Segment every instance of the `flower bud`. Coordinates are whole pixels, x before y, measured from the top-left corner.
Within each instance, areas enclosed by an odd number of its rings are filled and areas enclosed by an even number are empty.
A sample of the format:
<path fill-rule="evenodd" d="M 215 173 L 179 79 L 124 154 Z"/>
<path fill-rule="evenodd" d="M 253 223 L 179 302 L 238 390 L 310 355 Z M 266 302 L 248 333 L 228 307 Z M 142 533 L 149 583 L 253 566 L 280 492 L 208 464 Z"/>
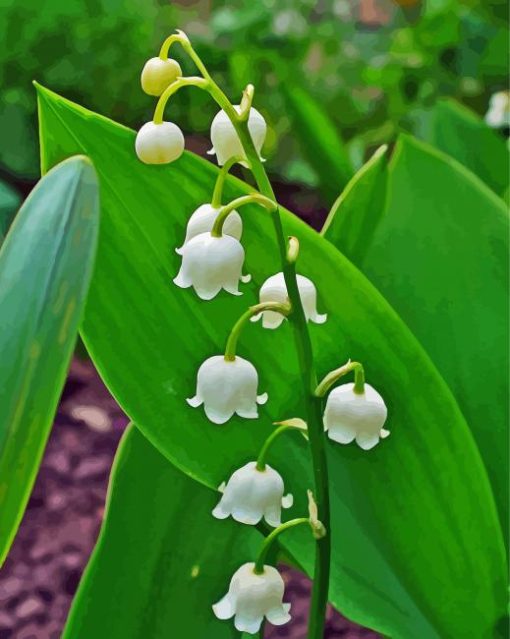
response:
<path fill-rule="evenodd" d="M 195 236 L 181 248 L 182 264 L 179 272 L 173 281 L 178 287 L 187 288 L 193 286 L 198 296 L 204 300 L 209 300 L 215 297 L 222 288 L 234 295 L 242 294 L 238 289 L 239 281 L 249 281 L 249 276 L 242 276 L 242 269 L 244 261 L 244 249 L 238 240 L 227 234 L 217 238 L 206 232 Z"/>
<path fill-rule="evenodd" d="M 204 411 L 209 420 L 216 424 L 222 424 L 228 421 L 235 413 L 243 418 L 254 419 L 258 417 L 257 405 L 265 404 L 268 398 L 267 392 L 257 396 L 258 382 L 258 375 L 254 366 L 248 361 L 238 356 L 231 362 L 220 355 L 206 359 L 198 370 L 196 394 L 193 398 L 187 399 L 188 404 L 194 408 L 204 405 Z"/>
<path fill-rule="evenodd" d="M 230 120 L 222 109 L 215 117 L 212 122 L 210 134 L 213 147 L 208 154 L 216 154 L 218 165 L 222 166 L 232 157 L 246 157 L 242 144 Z M 266 136 L 267 126 L 263 117 L 256 109 L 251 107 L 248 121 L 248 128 L 256 150 L 259 155 Z M 235 105 L 234 108 L 239 114 L 240 110 L 240 105 Z"/>
<path fill-rule="evenodd" d="M 315 285 L 307 278 L 298 274 L 297 279 L 298 288 L 306 319 L 318 324 L 324 323 L 327 319 L 327 314 L 318 314 L 316 306 L 317 296 Z M 287 289 L 283 273 L 280 272 L 268 278 L 261 287 L 259 294 L 260 303 L 271 302 L 289 303 Z M 252 321 L 256 321 L 262 317 L 262 324 L 264 328 L 275 329 L 279 327 L 285 318 L 282 314 L 271 311 L 265 311 L 252 317 Z"/>
<path fill-rule="evenodd" d="M 387 416 L 387 408 L 381 395 L 372 387 L 368 384 L 364 384 L 364 392 L 360 394 L 354 392 L 354 383 L 348 383 L 333 389 L 327 399 L 324 415 L 324 425 L 327 430 L 329 438 L 338 443 L 347 444 L 355 440 L 359 447 L 365 450 L 369 450 L 378 444 L 379 440 L 388 436 L 389 432 L 383 429 Z"/>
<path fill-rule="evenodd" d="M 250 525 L 256 525 L 263 517 L 270 526 L 276 527 L 281 524 L 281 507 L 288 508 L 294 503 L 292 495 L 283 496 L 284 490 L 284 482 L 279 473 L 266 464 L 264 470 L 258 470 L 256 462 L 250 462 L 234 472 L 223 490 L 223 494 L 218 504 L 211 514 L 219 519 L 225 519 L 231 515 L 238 522 Z"/>
<path fill-rule="evenodd" d="M 159 124 L 152 122 L 148 122 L 141 127 L 136 136 L 135 145 L 136 154 L 141 161 L 147 164 L 164 164 L 172 162 L 178 159 L 182 154 L 184 150 L 185 142 L 182 132 L 178 126 L 173 123 L 167 122 L 163 122 Z"/>
<path fill-rule="evenodd" d="M 234 574 L 231 580 L 228 592 L 220 601 L 212 606 L 216 617 L 223 620 L 234 617 L 234 624 L 237 631 L 253 634 L 258 632 L 265 616 L 272 625 L 283 625 L 290 620 L 290 604 L 283 603 L 284 583 L 280 574 L 274 567 L 265 565 L 262 574 L 254 573 L 255 563 L 245 563 Z"/>
<path fill-rule="evenodd" d="M 202 233 L 210 232 L 219 212 L 220 208 L 213 208 L 211 204 L 203 204 L 193 212 L 188 222 L 184 242 L 182 247 L 176 249 L 176 252 L 181 255 L 184 247 L 192 238 Z M 236 240 L 240 240 L 242 233 L 242 221 L 241 217 L 237 211 L 233 210 L 228 216 L 225 221 L 222 229 L 223 233 L 235 238 Z"/>
<path fill-rule="evenodd" d="M 146 62 L 141 74 L 141 85 L 143 90 L 146 94 L 159 97 L 170 84 L 174 82 L 177 78 L 182 76 L 182 71 L 178 62 L 172 59 L 163 59 L 159 57 L 153 57 Z"/>

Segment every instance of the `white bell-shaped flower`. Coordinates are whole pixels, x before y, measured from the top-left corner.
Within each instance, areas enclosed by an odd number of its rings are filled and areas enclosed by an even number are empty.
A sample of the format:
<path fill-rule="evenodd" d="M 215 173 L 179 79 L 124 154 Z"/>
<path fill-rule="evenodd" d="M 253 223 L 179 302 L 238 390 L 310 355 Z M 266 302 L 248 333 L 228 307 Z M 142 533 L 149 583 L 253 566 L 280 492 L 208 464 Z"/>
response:
<path fill-rule="evenodd" d="M 254 573 L 255 564 L 250 562 L 242 565 L 234 574 L 231 580 L 228 592 L 219 602 L 213 605 L 213 610 L 216 617 L 222 620 L 233 618 L 235 627 L 238 631 L 253 634 L 258 633 L 264 617 L 273 625 L 283 625 L 290 620 L 290 604 L 283 603 L 284 589 L 284 582 L 280 574 L 274 567 L 265 565 L 262 574 Z"/>
<path fill-rule="evenodd" d="M 493 128 L 510 127 L 510 92 L 506 91 L 501 91 L 493 94 L 490 99 L 489 108 L 485 116 L 485 120 L 488 125 Z"/>
<path fill-rule="evenodd" d="M 327 314 L 319 314 L 317 311 L 317 294 L 315 286 L 310 279 L 298 274 L 297 279 L 298 288 L 306 319 L 315 323 L 320 324 L 324 323 L 327 319 Z M 285 303 L 289 301 L 283 273 L 281 272 L 268 278 L 261 287 L 259 294 L 260 302 L 276 302 Z M 251 321 L 256 321 L 262 317 L 262 324 L 264 328 L 274 329 L 278 328 L 285 319 L 283 315 L 274 311 L 265 311 L 253 317 Z"/>
<path fill-rule="evenodd" d="M 242 144 L 230 120 L 222 109 L 215 117 L 212 122 L 210 134 L 213 147 L 208 154 L 216 154 L 218 165 L 223 166 L 231 157 L 242 157 L 246 158 Z M 259 156 L 266 136 L 267 126 L 263 117 L 256 109 L 251 107 L 248 121 L 248 128 L 256 150 Z M 234 108 L 239 114 L 240 110 L 240 105 L 235 105 Z"/>
<path fill-rule="evenodd" d="M 239 288 L 239 281 L 246 282 L 250 280 L 250 276 L 242 276 L 242 269 L 245 255 L 243 247 L 238 240 L 226 234 L 216 238 L 207 232 L 195 236 L 181 248 L 182 263 L 179 273 L 173 280 L 176 285 L 182 288 L 193 287 L 200 298 L 204 300 L 209 300 L 215 297 L 222 288 L 234 295 L 241 295 Z"/>
<path fill-rule="evenodd" d="M 201 205 L 201 206 L 193 212 L 188 222 L 184 242 L 182 247 L 176 249 L 176 252 L 181 255 L 184 247 L 192 238 L 202 233 L 210 232 L 217 217 L 220 208 L 214 208 L 211 203 Z M 240 240 L 242 233 L 243 226 L 241 217 L 237 211 L 233 210 L 225 220 L 222 231 L 225 234 L 235 238 L 236 240 Z"/>
<path fill-rule="evenodd" d="M 146 62 L 141 74 L 141 85 L 143 90 L 146 94 L 159 97 L 169 85 L 173 83 L 177 78 L 182 76 L 182 71 L 178 62 L 172 59 L 163 59 L 159 57 L 153 57 Z"/>
<path fill-rule="evenodd" d="M 226 485 L 219 487 L 223 494 L 218 504 L 211 514 L 220 520 L 231 516 L 238 522 L 250 525 L 256 525 L 263 517 L 270 526 L 276 527 L 281 524 L 281 509 L 291 507 L 294 499 L 290 493 L 284 497 L 284 483 L 280 474 L 266 463 L 264 470 L 258 470 L 256 462 L 250 462 L 234 472 Z"/>
<path fill-rule="evenodd" d="M 136 154 L 141 161 L 147 164 L 164 164 L 172 162 L 176 160 L 182 155 L 185 145 L 184 137 L 179 127 L 173 123 L 169 122 L 163 122 L 158 124 L 153 122 L 148 122 L 141 127 L 136 136 L 135 145 Z"/>
<path fill-rule="evenodd" d="M 359 447 L 365 450 L 369 450 L 378 444 L 379 440 L 388 436 L 390 432 L 382 428 L 387 417 L 387 408 L 381 395 L 369 384 L 364 384 L 364 394 L 354 393 L 354 383 L 348 383 L 335 388 L 330 393 L 327 399 L 324 415 L 324 425 L 331 440 L 343 444 L 348 444 L 355 440 Z"/>
<path fill-rule="evenodd" d="M 235 413 L 243 418 L 254 419 L 258 417 L 257 405 L 265 404 L 268 398 L 267 392 L 257 396 L 258 382 L 258 374 L 254 366 L 248 361 L 238 356 L 232 361 L 226 359 L 222 354 L 207 359 L 198 369 L 196 394 L 193 398 L 187 399 L 188 404 L 194 408 L 204 405 L 205 414 L 211 422 L 218 424 L 226 423 Z"/>

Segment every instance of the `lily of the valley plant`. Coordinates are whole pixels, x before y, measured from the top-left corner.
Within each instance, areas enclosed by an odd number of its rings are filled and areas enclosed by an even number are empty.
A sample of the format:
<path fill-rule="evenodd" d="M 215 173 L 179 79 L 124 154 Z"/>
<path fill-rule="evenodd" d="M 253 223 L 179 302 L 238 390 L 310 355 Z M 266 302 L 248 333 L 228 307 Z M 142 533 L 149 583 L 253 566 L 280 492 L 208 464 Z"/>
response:
<path fill-rule="evenodd" d="M 149 60 L 143 69 L 141 81 L 144 92 L 159 97 L 152 121 L 143 125 L 136 136 L 135 150 L 140 160 L 148 164 L 169 163 L 179 158 L 184 149 L 184 137 L 176 123 L 164 121 L 164 111 L 170 97 L 182 87 L 193 86 L 208 92 L 220 109 L 211 124 L 212 151 L 221 168 L 210 202 L 205 202 L 191 214 L 181 246 L 170 248 L 182 256 L 182 264 L 173 281 L 185 295 L 195 294 L 206 303 L 223 289 L 234 295 L 242 295 L 242 285 L 250 285 L 250 275 L 243 271 L 245 254 L 251 248 L 241 243 L 243 227 L 240 212 L 246 204 L 258 205 L 262 215 L 269 215 L 273 221 L 281 263 L 281 272 L 269 273 L 259 292 L 259 303 L 249 308 L 238 320 L 227 337 L 224 352 L 207 359 L 198 368 L 195 395 L 187 399 L 190 409 L 203 410 L 214 427 L 224 424 L 235 414 L 245 419 L 256 420 L 266 401 L 271 402 L 272 390 L 261 387 L 255 363 L 237 356 L 237 343 L 247 322 L 261 319 L 261 328 L 276 329 L 286 320 L 292 324 L 300 367 L 301 381 L 306 413 L 299 417 L 281 416 L 281 421 L 251 461 L 232 460 L 234 471 L 219 487 L 220 498 L 211 515 L 219 519 L 231 517 L 242 524 L 255 525 L 264 522 L 275 529 L 266 537 L 257 558 L 239 567 L 233 575 L 226 594 L 218 593 L 218 602 L 209 602 L 218 619 L 233 619 L 236 629 L 249 633 L 258 632 L 264 619 L 277 626 L 290 621 L 290 605 L 284 602 L 284 582 L 277 569 L 268 564 L 269 550 L 280 534 L 297 525 L 307 524 L 316 543 L 315 573 L 309 619 L 309 639 L 322 638 L 329 583 L 331 536 L 328 476 L 326 446 L 354 442 L 367 452 L 389 434 L 383 427 L 388 414 L 383 398 L 373 387 L 365 383 L 363 364 L 351 361 L 330 372 L 319 382 L 307 323 L 325 324 L 328 315 L 318 313 L 316 284 L 298 270 L 299 245 L 296 238 L 284 236 L 274 192 L 264 169 L 261 151 L 266 133 L 265 118 L 252 106 L 254 87 L 248 84 L 238 105 L 233 105 L 211 77 L 184 33 L 178 31 L 163 43 L 159 56 Z M 285 493 L 287 479 L 266 462 L 272 442 L 280 435 L 290 431 L 304 432 L 309 445 L 315 483 L 309 492 L 309 514 L 281 523 L 282 509 L 292 508 L 293 496 Z M 226 173 L 238 162 L 251 171 L 259 191 L 225 203 L 221 200 Z M 197 66 L 200 76 L 183 78 L 180 65 L 168 57 L 170 46 L 179 43 Z M 352 372 L 355 382 L 334 387 L 342 376 Z"/>

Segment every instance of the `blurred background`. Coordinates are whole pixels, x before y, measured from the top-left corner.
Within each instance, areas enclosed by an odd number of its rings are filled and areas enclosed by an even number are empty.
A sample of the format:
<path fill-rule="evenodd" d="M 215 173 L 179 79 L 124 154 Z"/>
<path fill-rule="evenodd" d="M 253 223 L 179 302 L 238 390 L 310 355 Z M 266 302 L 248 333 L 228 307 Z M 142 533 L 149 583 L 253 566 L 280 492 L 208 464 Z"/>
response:
<path fill-rule="evenodd" d="M 270 125 L 264 152 L 279 200 L 317 227 L 347 182 L 380 144 L 393 143 L 400 131 L 407 131 L 449 153 L 480 174 L 497 194 L 507 196 L 508 163 L 501 139 L 509 135 L 508 71 L 508 5 L 506 0 L 398 0 L 235 0 L 230 2 L 141 0 L 43 0 L 36 5 L 18 0 L 0 0 L 0 239 L 18 205 L 39 178 L 36 100 L 32 79 L 93 110 L 135 128 L 151 118 L 155 101 L 140 90 L 139 74 L 147 58 L 157 55 L 163 39 L 177 27 L 186 31 L 208 68 L 234 102 L 248 82 L 256 86 L 255 104 Z M 108 475 L 115 449 L 127 421 L 88 361 L 75 358 L 38 479 L 22 525 L 0 579 L 0 639 L 57 639 L 101 522 Z M 167 110 L 167 118 L 178 122 L 187 136 L 187 147 L 203 155 L 210 146 L 208 130 L 216 109 L 200 91 L 180 91 Z M 495 156 L 490 175 L 478 161 L 481 150 L 475 143 L 459 149 L 446 143 L 450 99 L 460 102 L 470 134 L 482 125 L 483 153 Z M 296 616 L 294 624 L 272 631 L 271 637 L 304 637 L 309 583 L 290 572 L 286 577 Z M 377 634 L 358 628 L 329 612 L 327 638 L 375 638 Z M 176 47 L 175 55 L 187 73 L 196 72 Z M 477 114 L 494 130 L 489 132 Z M 324 144 L 315 143 L 319 134 Z"/>
<path fill-rule="evenodd" d="M 255 103 L 271 126 L 265 149 L 272 178 L 298 191 L 297 209 L 329 206 L 352 174 L 378 145 L 394 140 L 397 132 L 405 129 L 426 140 L 438 100 L 453 97 L 482 116 L 490 112 L 491 95 L 507 91 L 508 39 L 508 4 L 506 0 L 282 0 L 235 0 L 230 2 L 141 0 L 45 0 L 37 6 L 17 0 L 0 1 L 0 73 L 2 92 L 0 108 L 0 179 L 24 195 L 39 175 L 35 93 L 31 83 L 33 79 L 85 106 L 135 128 L 151 117 L 154 101 L 139 89 L 139 73 L 147 58 L 157 54 L 162 40 L 177 27 L 187 31 L 202 58 L 233 100 L 250 81 L 256 86 Z M 207 95 L 197 91 L 181 91 L 172 101 L 169 118 L 177 120 L 190 138 L 190 148 L 204 153 L 208 144 L 206 138 L 214 110 Z M 324 160 L 311 142 L 310 121 L 334 141 L 336 160 L 334 183 L 324 166 Z M 496 129 L 508 124 L 508 92 L 495 99 L 491 121 Z M 195 73 L 191 64 L 176 52 L 186 72 Z"/>

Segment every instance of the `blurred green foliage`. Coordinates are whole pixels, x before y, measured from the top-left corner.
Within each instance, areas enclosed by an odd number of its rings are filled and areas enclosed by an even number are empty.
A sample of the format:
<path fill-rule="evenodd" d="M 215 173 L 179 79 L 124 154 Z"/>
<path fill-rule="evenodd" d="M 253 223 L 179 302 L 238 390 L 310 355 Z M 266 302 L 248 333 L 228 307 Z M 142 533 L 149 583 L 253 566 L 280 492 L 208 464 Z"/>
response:
<path fill-rule="evenodd" d="M 318 186 L 317 170 L 309 159 L 314 150 L 306 147 L 287 113 L 286 88 L 305 89 L 321 106 L 341 134 L 354 169 L 359 167 L 374 146 L 393 140 L 400 128 L 414 132 L 439 97 L 454 96 L 483 115 L 491 94 L 506 87 L 508 51 L 508 9 L 506 1 L 477 2 L 473 0 L 356 0 L 236 0 L 227 2 L 166 2 L 155 0 L 48 0 L 39 11 L 18 0 L 0 0 L 0 33 L 3 44 L 0 65 L 3 94 L 0 109 L 0 164 L 9 175 L 33 179 L 38 171 L 35 125 L 35 97 L 30 80 L 36 79 L 76 101 L 134 127 L 150 117 L 154 102 L 139 89 L 138 74 L 148 56 L 156 55 L 163 37 L 178 27 L 188 32 L 202 58 L 231 96 L 239 95 L 248 81 L 257 85 L 256 103 L 272 125 L 267 145 L 270 169 L 275 173 L 275 150 L 280 177 L 310 186 Z M 180 93 L 169 108 L 170 118 L 178 120 L 186 133 L 206 133 L 214 112 L 207 95 L 194 91 Z M 192 66 L 177 53 L 187 72 L 193 72 Z"/>
<path fill-rule="evenodd" d="M 139 88 L 138 73 L 149 53 L 172 27 L 171 12 L 158 6 L 157 0 L 48 0 L 37 8 L 34 4 L 15 0 L 0 0 L 0 38 L 2 45 L 0 64 L 0 80 L 2 88 L 2 98 L 0 106 L 0 163 L 7 172 L 23 178 L 35 178 L 39 172 L 36 125 L 36 101 L 32 80 L 41 81 L 93 106 L 105 114 L 131 122 L 141 117 L 150 104 Z"/>

